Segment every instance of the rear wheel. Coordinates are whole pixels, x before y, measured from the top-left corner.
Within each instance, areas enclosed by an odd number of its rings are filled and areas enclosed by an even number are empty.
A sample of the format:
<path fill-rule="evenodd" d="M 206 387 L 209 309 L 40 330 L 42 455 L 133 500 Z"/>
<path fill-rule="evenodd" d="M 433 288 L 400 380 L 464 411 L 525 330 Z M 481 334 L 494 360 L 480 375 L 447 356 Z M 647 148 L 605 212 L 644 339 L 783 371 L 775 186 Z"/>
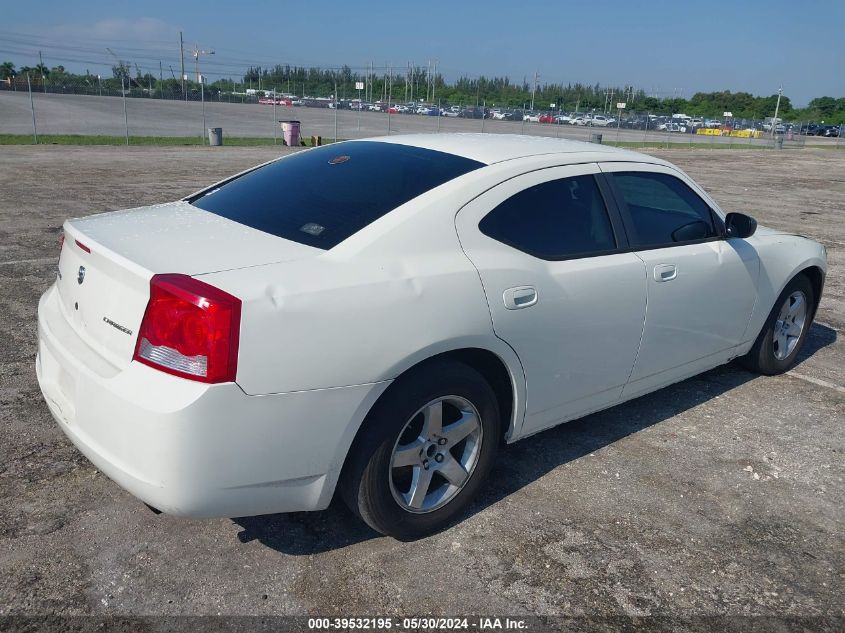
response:
<path fill-rule="evenodd" d="M 398 379 L 369 415 L 353 445 L 339 488 L 347 505 L 375 530 L 402 539 L 413 539 L 441 529 L 471 501 L 491 468 L 500 437 L 499 413 L 494 392 L 482 376 L 469 366 L 454 361 L 432 361 Z"/>
<path fill-rule="evenodd" d="M 808 278 L 802 274 L 792 279 L 778 298 L 754 345 L 747 355 L 741 358 L 740 362 L 747 368 L 762 374 L 773 375 L 785 372 L 793 363 L 805 341 L 811 325 L 815 303 L 814 290 Z"/>

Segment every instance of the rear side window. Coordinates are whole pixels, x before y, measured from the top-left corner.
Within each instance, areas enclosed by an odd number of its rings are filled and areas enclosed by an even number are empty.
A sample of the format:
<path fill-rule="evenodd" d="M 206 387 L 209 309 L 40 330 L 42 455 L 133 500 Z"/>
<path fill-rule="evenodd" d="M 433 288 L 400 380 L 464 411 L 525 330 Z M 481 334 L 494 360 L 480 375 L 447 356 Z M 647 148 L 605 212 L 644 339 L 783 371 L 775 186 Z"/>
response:
<path fill-rule="evenodd" d="M 503 202 L 480 221 L 479 228 L 483 233 L 494 239 L 542 259 L 564 259 L 606 252 L 614 249 L 616 244 L 605 204 L 594 178 L 590 174 L 541 183 L 520 192 Z"/>
<path fill-rule="evenodd" d="M 612 178 L 627 207 L 626 226 L 632 247 L 655 247 L 702 240 L 717 236 L 710 207 L 679 178 L 666 174 L 647 172 L 613 172 Z"/>
<path fill-rule="evenodd" d="M 331 248 L 397 207 L 435 187 L 485 165 L 479 162 L 442 152 L 391 143 L 356 141 L 322 147 L 302 152 L 251 171 L 189 200 L 194 206 L 279 237 L 323 249 Z"/>

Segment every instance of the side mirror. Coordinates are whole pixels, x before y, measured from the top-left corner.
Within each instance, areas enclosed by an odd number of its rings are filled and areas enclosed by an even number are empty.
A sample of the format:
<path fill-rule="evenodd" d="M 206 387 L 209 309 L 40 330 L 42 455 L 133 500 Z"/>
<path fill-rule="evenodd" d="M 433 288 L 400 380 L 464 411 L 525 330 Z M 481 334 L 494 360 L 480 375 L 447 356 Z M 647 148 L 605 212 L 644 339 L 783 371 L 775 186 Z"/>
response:
<path fill-rule="evenodd" d="M 740 213 L 727 213 L 725 220 L 726 234 L 728 238 L 740 238 L 742 239 L 750 237 L 755 233 L 757 226 L 757 222 L 753 217 Z"/>

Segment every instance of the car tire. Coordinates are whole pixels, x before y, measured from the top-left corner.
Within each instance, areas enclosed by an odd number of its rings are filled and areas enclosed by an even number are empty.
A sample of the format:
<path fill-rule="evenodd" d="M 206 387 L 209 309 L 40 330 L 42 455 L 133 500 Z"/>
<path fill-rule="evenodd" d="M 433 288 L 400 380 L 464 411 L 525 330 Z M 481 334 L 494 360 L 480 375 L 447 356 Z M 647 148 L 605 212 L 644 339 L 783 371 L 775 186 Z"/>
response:
<path fill-rule="evenodd" d="M 806 275 L 800 274 L 789 282 L 775 303 L 759 335 L 750 351 L 739 359 L 740 363 L 749 370 L 766 375 L 776 375 L 787 371 L 794 361 L 804 344 L 813 320 L 815 309 L 815 295 L 813 287 Z"/>
<path fill-rule="evenodd" d="M 486 380 L 474 369 L 462 363 L 448 360 L 435 360 L 423 364 L 397 379 L 367 416 L 352 446 L 341 476 L 340 493 L 346 504 L 374 530 L 401 540 L 412 540 L 440 530 L 465 508 L 475 495 L 492 467 L 501 437 L 500 415 L 495 394 Z M 439 408 L 441 425 L 437 424 Z"/>

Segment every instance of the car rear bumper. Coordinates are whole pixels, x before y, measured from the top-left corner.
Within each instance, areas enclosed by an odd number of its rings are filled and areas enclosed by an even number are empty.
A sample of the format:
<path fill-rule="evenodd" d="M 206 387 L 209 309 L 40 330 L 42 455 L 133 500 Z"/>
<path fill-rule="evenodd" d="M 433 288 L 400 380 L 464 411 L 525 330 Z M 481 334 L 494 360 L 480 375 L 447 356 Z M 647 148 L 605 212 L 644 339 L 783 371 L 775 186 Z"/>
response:
<path fill-rule="evenodd" d="M 322 509 L 329 504 L 345 455 L 363 418 L 388 383 L 255 396 L 246 395 L 236 383 L 207 385 L 164 374 L 134 361 L 123 369 L 114 368 L 89 347 L 67 324 L 57 303 L 55 287 L 51 287 L 39 301 L 39 340 L 36 371 L 40 387 L 51 412 L 62 430 L 98 469 L 135 496 L 165 513 L 194 517 L 227 517 Z"/>

